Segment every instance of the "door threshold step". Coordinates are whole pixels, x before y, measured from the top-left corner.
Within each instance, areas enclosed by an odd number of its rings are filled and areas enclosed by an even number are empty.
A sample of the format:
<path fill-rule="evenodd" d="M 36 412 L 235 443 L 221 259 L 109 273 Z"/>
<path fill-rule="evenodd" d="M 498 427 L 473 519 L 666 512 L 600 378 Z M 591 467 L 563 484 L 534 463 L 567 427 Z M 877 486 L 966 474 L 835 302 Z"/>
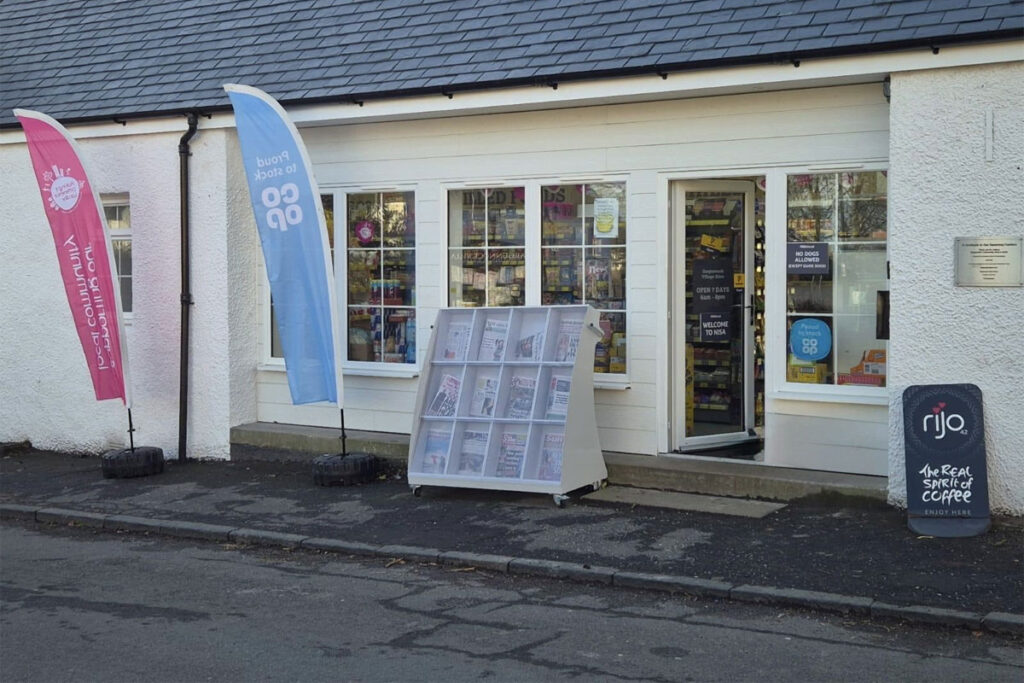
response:
<path fill-rule="evenodd" d="M 588 501 L 610 502 L 652 507 L 754 518 L 763 518 L 785 507 L 785 504 L 745 499 L 685 493 L 669 491 L 621 486 L 608 486 L 598 491 L 586 494 L 584 498 Z"/>

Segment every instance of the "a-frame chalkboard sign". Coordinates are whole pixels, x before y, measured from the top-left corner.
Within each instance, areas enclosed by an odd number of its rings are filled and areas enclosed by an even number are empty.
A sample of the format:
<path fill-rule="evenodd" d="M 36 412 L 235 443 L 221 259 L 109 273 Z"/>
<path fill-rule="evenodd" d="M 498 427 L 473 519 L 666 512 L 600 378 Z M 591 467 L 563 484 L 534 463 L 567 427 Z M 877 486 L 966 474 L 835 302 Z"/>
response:
<path fill-rule="evenodd" d="M 908 528 L 920 534 L 941 537 L 968 537 L 984 533 L 990 525 L 983 411 L 981 390 L 974 384 L 951 384 L 947 385 L 917 385 L 908 387 L 903 394 L 908 516 Z"/>

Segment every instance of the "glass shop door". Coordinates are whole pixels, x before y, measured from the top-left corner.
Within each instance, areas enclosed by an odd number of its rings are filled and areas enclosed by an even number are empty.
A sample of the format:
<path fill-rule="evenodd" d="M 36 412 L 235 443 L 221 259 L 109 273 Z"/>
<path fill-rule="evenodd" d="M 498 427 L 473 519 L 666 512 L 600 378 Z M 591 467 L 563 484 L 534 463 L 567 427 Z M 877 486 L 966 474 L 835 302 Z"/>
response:
<path fill-rule="evenodd" d="M 671 442 L 676 452 L 695 452 L 754 441 L 759 437 L 755 429 L 755 320 L 755 297 L 763 291 L 763 281 L 755 277 L 755 240 L 755 182 L 754 181 L 686 181 L 672 184 L 673 297 L 672 314 L 673 339 L 670 348 L 673 355 L 672 406 L 673 425 Z"/>

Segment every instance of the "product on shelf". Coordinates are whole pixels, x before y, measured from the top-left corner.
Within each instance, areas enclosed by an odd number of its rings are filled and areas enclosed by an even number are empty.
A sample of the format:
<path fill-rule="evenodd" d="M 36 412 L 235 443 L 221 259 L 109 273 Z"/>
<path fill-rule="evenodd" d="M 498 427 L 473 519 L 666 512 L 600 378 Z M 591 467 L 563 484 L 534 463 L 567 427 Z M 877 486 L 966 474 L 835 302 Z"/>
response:
<path fill-rule="evenodd" d="M 515 419 L 526 419 L 531 418 L 536 384 L 536 378 L 516 375 L 511 378 L 507 409 L 507 417 Z"/>
<path fill-rule="evenodd" d="M 495 472 L 496 477 L 521 478 L 527 443 L 526 434 L 517 432 L 503 432 Z"/>
<path fill-rule="evenodd" d="M 580 319 L 562 319 L 559 323 L 558 334 L 556 342 L 554 361 L 558 362 L 574 362 L 579 344 L 583 321 Z"/>
<path fill-rule="evenodd" d="M 441 474 L 445 472 L 450 441 L 450 434 L 447 430 L 440 428 L 432 428 L 427 431 L 420 471 L 429 474 Z"/>
<path fill-rule="evenodd" d="M 571 376 L 556 375 L 552 375 L 550 381 L 548 390 L 545 414 L 545 419 L 554 420 L 565 420 L 567 413 L 571 384 Z"/>
<path fill-rule="evenodd" d="M 446 339 L 441 356 L 442 360 L 465 361 L 469 344 L 472 327 L 469 322 L 457 321 L 453 321 L 448 324 Z"/>
<path fill-rule="evenodd" d="M 463 432 L 457 470 L 457 474 L 464 475 L 482 475 L 488 440 L 488 432 L 468 429 Z"/>
<path fill-rule="evenodd" d="M 478 353 L 477 360 L 484 361 L 501 361 L 504 354 L 508 324 L 507 319 L 495 318 L 488 318 L 485 322 Z"/>
<path fill-rule="evenodd" d="M 544 348 L 544 341 L 545 335 L 544 331 L 538 331 L 520 338 L 514 349 L 514 360 L 537 361 L 541 359 Z"/>
<path fill-rule="evenodd" d="M 425 412 L 426 415 L 435 416 L 454 416 L 458 401 L 461 380 L 451 375 L 443 375 L 438 389 Z"/>
<path fill-rule="evenodd" d="M 556 481 L 560 479 L 564 444 L 564 434 L 560 432 L 549 432 L 544 435 L 537 478 L 541 480 Z"/>
<path fill-rule="evenodd" d="M 495 377 L 490 377 L 482 376 L 477 378 L 476 385 L 470 407 L 469 414 L 476 417 L 489 417 L 493 416 L 498 384 L 498 379 Z"/>

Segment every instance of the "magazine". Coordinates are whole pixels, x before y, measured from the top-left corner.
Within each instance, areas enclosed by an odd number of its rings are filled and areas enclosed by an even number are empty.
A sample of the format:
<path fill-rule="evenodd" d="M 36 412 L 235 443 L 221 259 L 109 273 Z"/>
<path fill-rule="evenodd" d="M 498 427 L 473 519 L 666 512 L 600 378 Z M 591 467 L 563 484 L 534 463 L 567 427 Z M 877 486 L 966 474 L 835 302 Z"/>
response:
<path fill-rule="evenodd" d="M 501 361 L 504 354 L 505 344 L 508 325 L 508 321 L 504 319 L 492 318 L 485 321 L 483 332 L 481 339 L 477 360 L 484 361 Z"/>
<path fill-rule="evenodd" d="M 446 467 L 450 436 L 446 430 L 438 429 L 430 429 L 426 434 L 423 457 L 421 467 L 421 472 L 427 474 L 444 474 Z"/>
<path fill-rule="evenodd" d="M 548 390 L 546 406 L 545 419 L 552 420 L 563 420 L 566 418 L 571 386 L 571 376 L 566 376 L 552 375 Z"/>
<path fill-rule="evenodd" d="M 521 477 L 526 448 L 526 435 L 521 433 L 503 432 L 497 463 L 495 476 L 500 477 L 517 478 Z"/>
<path fill-rule="evenodd" d="M 483 417 L 492 417 L 494 412 L 494 407 L 498 384 L 498 379 L 495 377 L 478 377 L 469 412 L 470 416 Z"/>
<path fill-rule="evenodd" d="M 485 431 L 466 430 L 463 433 L 457 473 L 463 475 L 478 475 L 482 474 L 489 434 Z"/>
<path fill-rule="evenodd" d="M 562 319 L 559 324 L 558 334 L 555 351 L 555 356 L 554 360 L 557 362 L 574 362 L 575 360 L 580 338 L 583 323 L 582 319 Z"/>
<path fill-rule="evenodd" d="M 532 416 L 533 404 L 536 382 L 535 378 L 522 376 L 513 376 L 511 380 L 507 408 L 507 417 L 515 419 L 528 419 Z"/>
<path fill-rule="evenodd" d="M 563 455 L 564 433 L 549 432 L 544 435 L 538 472 L 538 479 L 552 481 L 557 481 L 561 479 L 561 467 Z"/>
<path fill-rule="evenodd" d="M 426 410 L 424 414 L 432 416 L 454 416 L 456 411 L 461 381 L 457 378 L 451 375 L 446 374 L 442 378 L 437 391 Z"/>
<path fill-rule="evenodd" d="M 471 333 L 471 326 L 470 322 L 452 321 L 448 325 L 446 340 L 441 356 L 443 360 L 465 361 Z"/>
<path fill-rule="evenodd" d="M 523 360 L 538 361 L 542 359 L 545 332 L 541 331 L 521 338 L 514 349 L 515 360 Z"/>

